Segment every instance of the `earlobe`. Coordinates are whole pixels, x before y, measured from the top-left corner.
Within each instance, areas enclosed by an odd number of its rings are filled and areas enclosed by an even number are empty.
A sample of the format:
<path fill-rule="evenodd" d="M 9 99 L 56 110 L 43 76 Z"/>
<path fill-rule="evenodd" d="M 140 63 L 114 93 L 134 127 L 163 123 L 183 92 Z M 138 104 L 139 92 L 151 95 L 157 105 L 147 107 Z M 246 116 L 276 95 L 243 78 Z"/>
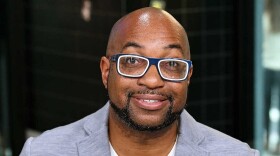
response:
<path fill-rule="evenodd" d="M 109 72 L 110 68 L 110 62 L 104 55 L 101 59 L 100 63 L 100 67 L 102 79 L 102 81 L 106 89 L 107 89 L 108 79 Z"/>

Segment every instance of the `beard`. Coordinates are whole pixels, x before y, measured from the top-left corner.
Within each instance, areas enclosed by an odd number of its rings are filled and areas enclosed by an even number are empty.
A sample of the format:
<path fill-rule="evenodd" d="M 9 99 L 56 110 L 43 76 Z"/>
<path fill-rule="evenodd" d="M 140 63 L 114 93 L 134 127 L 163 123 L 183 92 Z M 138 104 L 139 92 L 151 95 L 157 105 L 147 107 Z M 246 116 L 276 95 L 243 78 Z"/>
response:
<path fill-rule="evenodd" d="M 114 111 L 121 120 L 124 123 L 129 127 L 135 130 L 139 131 L 143 131 L 152 132 L 161 130 L 167 127 L 173 123 L 180 118 L 180 114 L 181 114 L 184 108 L 183 108 L 177 112 L 173 112 L 174 103 L 173 105 L 173 103 L 174 99 L 172 95 L 168 95 L 157 93 L 159 92 L 153 91 L 148 90 L 146 91 L 140 91 L 136 93 L 139 94 L 156 94 L 167 97 L 170 103 L 170 106 L 169 106 L 167 111 L 164 116 L 164 118 L 162 122 L 156 125 L 147 125 L 139 123 L 136 122 L 131 116 L 130 104 L 130 100 L 133 94 L 135 94 L 135 92 L 128 92 L 127 97 L 126 104 L 124 108 L 119 108 L 116 104 L 111 101 L 110 100 L 110 104 Z"/>

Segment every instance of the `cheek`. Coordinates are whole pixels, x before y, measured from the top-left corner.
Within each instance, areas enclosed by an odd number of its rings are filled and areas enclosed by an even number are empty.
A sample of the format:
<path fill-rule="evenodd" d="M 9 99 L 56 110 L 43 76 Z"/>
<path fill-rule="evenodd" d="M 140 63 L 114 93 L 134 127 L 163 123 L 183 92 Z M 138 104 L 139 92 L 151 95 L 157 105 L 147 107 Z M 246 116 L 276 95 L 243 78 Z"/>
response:
<path fill-rule="evenodd" d="M 172 90 L 173 88 L 174 94 L 174 106 L 175 110 L 179 110 L 185 107 L 186 102 L 187 98 L 187 92 L 188 90 L 187 83 L 178 83 L 180 84 L 173 85 Z"/>
<path fill-rule="evenodd" d="M 127 101 L 127 93 L 131 87 L 132 85 L 129 79 L 126 78 L 118 75 L 116 75 L 114 71 L 111 71 L 108 78 L 108 89 L 109 99 L 118 106 L 120 107 L 124 107 L 126 105 Z"/>

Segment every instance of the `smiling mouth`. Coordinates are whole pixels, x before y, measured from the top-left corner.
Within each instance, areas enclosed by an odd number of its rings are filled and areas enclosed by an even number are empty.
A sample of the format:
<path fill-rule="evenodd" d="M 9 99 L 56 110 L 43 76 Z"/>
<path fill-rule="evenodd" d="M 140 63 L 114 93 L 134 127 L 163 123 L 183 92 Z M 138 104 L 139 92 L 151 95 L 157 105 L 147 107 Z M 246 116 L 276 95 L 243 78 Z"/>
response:
<path fill-rule="evenodd" d="M 170 102 L 166 96 L 159 95 L 153 94 L 134 94 L 131 98 L 131 102 L 137 106 L 139 108 L 146 110 L 153 111 L 162 109 L 166 107 L 166 106 L 170 104 Z"/>

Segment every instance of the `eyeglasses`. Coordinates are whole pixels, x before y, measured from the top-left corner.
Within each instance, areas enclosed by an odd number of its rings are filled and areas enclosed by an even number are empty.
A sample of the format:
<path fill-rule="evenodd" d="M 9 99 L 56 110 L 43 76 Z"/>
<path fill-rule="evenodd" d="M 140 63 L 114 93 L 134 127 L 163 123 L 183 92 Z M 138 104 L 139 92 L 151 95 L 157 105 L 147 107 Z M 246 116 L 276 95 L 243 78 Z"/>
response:
<path fill-rule="evenodd" d="M 137 55 L 129 54 L 117 54 L 110 57 L 110 61 L 117 62 L 116 65 L 118 73 L 123 76 L 128 77 L 135 78 L 142 77 L 147 71 L 151 65 L 155 65 L 162 79 L 170 81 L 184 81 L 187 77 L 189 70 L 192 65 L 192 61 L 183 59 L 175 58 L 153 58 L 145 57 Z"/>

